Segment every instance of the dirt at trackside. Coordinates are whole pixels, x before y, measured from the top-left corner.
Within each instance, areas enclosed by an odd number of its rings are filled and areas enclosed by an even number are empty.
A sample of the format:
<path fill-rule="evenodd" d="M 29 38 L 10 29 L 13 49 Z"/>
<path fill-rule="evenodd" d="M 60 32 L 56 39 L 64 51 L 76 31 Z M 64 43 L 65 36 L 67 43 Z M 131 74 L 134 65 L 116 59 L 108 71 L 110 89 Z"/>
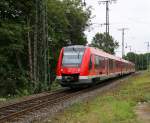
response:
<path fill-rule="evenodd" d="M 150 101 L 149 103 L 143 102 L 145 103 L 140 103 L 139 101 L 139 103 L 136 107 L 135 111 L 139 119 L 140 120 L 144 122 L 142 123 L 150 123 Z"/>

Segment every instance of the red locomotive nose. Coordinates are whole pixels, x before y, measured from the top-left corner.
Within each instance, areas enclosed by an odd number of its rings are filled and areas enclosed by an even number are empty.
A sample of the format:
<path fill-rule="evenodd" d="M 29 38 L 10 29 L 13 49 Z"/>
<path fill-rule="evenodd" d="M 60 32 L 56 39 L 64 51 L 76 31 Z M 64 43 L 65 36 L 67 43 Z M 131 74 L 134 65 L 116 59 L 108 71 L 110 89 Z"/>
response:
<path fill-rule="evenodd" d="M 61 70 L 61 74 L 79 74 L 80 73 L 80 69 L 78 68 L 62 68 Z"/>

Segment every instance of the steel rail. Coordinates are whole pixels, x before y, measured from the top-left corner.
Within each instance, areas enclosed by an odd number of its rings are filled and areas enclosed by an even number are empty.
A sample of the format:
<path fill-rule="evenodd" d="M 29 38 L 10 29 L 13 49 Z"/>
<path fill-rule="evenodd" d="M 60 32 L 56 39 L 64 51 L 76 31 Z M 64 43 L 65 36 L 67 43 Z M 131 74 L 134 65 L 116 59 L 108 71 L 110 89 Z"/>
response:
<path fill-rule="evenodd" d="M 49 98 L 49 99 L 42 102 L 38 104 L 34 105 L 31 107 L 26 108 L 22 110 L 14 112 L 15 113 L 11 113 L 7 115 L 0 118 L 1 123 L 2 122 L 5 122 L 16 118 L 25 114 L 34 110 L 36 110 L 41 109 L 41 108 L 46 106 L 50 104 L 51 105 L 53 105 L 60 102 L 61 101 L 65 101 L 65 100 L 81 93 L 81 91 L 78 91 L 74 93 L 67 93 L 69 94 L 65 93 L 64 93 L 60 96 L 54 97 L 56 98 Z"/>
<path fill-rule="evenodd" d="M 25 100 L 15 103 L 8 105 L 8 104 L 5 106 L 0 107 L 0 122 L 5 116 L 5 119 L 8 115 L 9 117 L 9 114 L 13 114 L 20 111 L 25 109 L 27 108 L 34 107 L 34 105 L 37 105 L 46 101 L 49 99 L 53 100 L 54 99 L 57 97 L 61 96 L 66 93 L 67 93 L 67 90 L 61 90 L 63 91 L 59 91 L 52 93 L 48 94 L 38 97 L 34 97 L 30 99 Z"/>
<path fill-rule="evenodd" d="M 21 100 L 23 101 L 16 102 L 9 104 L 4 105 L 0 107 L 0 112 L 1 114 L 1 110 L 4 109 L 9 108 L 20 105 L 21 104 L 26 103 L 27 101 L 27 103 L 31 101 L 32 102 L 40 99 L 41 98 L 51 96 L 55 94 L 60 93 L 66 90 L 62 90 L 60 91 L 56 91 L 51 93 L 47 93 L 41 96 L 41 95 L 37 97 L 36 96 L 29 99 Z"/>

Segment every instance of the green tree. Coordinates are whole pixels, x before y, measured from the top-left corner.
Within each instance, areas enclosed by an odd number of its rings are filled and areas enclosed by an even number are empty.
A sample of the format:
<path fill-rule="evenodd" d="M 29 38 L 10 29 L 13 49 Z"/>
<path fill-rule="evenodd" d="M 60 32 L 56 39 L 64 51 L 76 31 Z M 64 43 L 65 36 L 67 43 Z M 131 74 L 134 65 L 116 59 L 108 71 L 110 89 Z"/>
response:
<path fill-rule="evenodd" d="M 90 13 L 89 8 L 83 10 L 80 0 L 33 0 L 1 0 L 0 3 L 0 95 L 12 95 L 25 93 L 29 93 L 40 92 L 43 90 L 47 90 L 48 86 L 46 82 L 47 78 L 48 50 L 49 52 L 50 63 L 51 67 L 52 79 L 53 81 L 55 77 L 55 69 L 60 49 L 64 46 L 70 44 L 86 44 L 86 38 L 84 34 L 84 30 L 89 26 Z"/>
<path fill-rule="evenodd" d="M 0 82 L 0 95 L 4 95 L 11 94 L 13 95 L 19 92 L 25 93 L 24 92 L 28 87 L 29 83 L 28 82 L 28 66 L 26 60 L 27 62 L 26 45 L 25 36 L 26 32 L 25 25 L 26 25 L 25 20 L 25 13 L 27 13 L 25 8 L 28 8 L 28 12 L 31 8 L 21 0 L 22 1 L 10 0 L 1 0 L 0 3 Z"/>
<path fill-rule="evenodd" d="M 138 62 L 138 54 L 137 54 L 133 52 L 129 52 L 129 54 L 128 52 L 126 56 L 124 56 L 124 60 L 125 59 L 129 61 L 134 63 L 137 70 L 138 68 L 138 64 L 137 66 Z"/>
<path fill-rule="evenodd" d="M 103 33 L 97 33 L 93 38 L 91 45 L 91 46 L 96 47 L 105 51 L 106 52 L 113 54 L 115 54 L 115 49 L 118 48 L 119 45 L 118 42 L 113 39 L 113 37 L 105 33 L 101 34 Z"/>
<path fill-rule="evenodd" d="M 149 60 L 150 62 L 150 53 L 141 54 L 137 54 L 132 52 L 131 52 L 127 53 L 128 54 L 124 57 L 127 61 L 128 60 L 132 62 L 135 63 L 136 70 L 144 70 L 148 69 L 148 67 L 150 63 Z"/>
<path fill-rule="evenodd" d="M 72 44 L 77 45 L 85 45 L 87 42 L 86 37 L 84 33 L 85 29 L 89 26 L 90 22 L 90 17 L 91 13 L 89 8 L 83 10 L 83 7 L 80 0 L 62 0 L 64 1 L 56 0 L 49 0 L 48 3 L 48 16 L 49 34 L 49 43 L 50 47 L 49 50 L 50 54 L 51 74 L 51 81 L 55 79 L 55 74 L 57 61 L 61 48 L 68 45 Z"/>

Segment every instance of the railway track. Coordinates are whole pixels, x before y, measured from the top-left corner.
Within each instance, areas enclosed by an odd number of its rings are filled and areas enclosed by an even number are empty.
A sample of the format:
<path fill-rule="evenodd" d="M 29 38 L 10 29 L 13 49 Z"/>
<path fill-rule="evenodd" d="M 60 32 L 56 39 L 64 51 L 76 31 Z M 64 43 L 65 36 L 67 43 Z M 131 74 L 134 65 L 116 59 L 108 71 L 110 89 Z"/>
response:
<path fill-rule="evenodd" d="M 0 106 L 0 123 L 2 123 L 10 121 L 13 119 L 18 118 L 18 117 L 23 115 L 34 110 L 34 109 L 36 110 L 40 108 L 41 106 L 41 109 L 43 104 L 43 107 L 45 103 L 50 101 L 53 100 L 54 100 L 66 94 L 68 90 L 59 90 L 61 91 L 57 91 L 52 93 L 46 93 L 41 95 L 43 96 L 33 97 L 29 99 L 14 103 L 2 106 L 1 108 Z"/>
<path fill-rule="evenodd" d="M 0 123 L 10 122 L 14 122 L 18 120 L 21 116 L 21 118 L 27 114 L 31 112 L 33 112 L 40 109 L 45 107 L 49 105 L 50 106 L 52 106 L 56 104 L 64 101 L 68 99 L 79 95 L 86 92 L 91 91 L 98 88 L 102 87 L 109 84 L 110 83 L 112 83 L 112 81 L 117 81 L 115 80 L 110 80 L 106 82 L 105 82 L 93 87 L 87 88 L 80 90 L 73 91 L 71 90 L 63 90 L 52 93 L 47 93 L 44 95 L 37 97 L 36 97 L 26 100 L 15 103 L 1 107 L 0 108 Z"/>
<path fill-rule="evenodd" d="M 66 101 L 65 100 L 73 97 L 74 96 L 80 95 L 82 93 L 89 90 L 90 89 L 85 89 L 83 90 L 74 91 L 68 90 L 60 91 L 55 93 L 43 95 L 43 96 L 27 100 L 22 101 L 17 103 L 12 104 L 1 107 L 0 108 L 0 123 L 17 121 L 18 118 L 22 117 L 26 114 L 33 111 L 38 110 L 47 106 L 48 105 L 52 105 L 52 106 L 62 101 Z"/>
<path fill-rule="evenodd" d="M 22 117 L 28 113 L 38 110 L 47 106 L 47 105 L 51 105 L 52 106 L 58 103 L 66 100 L 73 97 L 94 89 L 99 87 L 90 87 L 92 88 L 88 88 L 81 90 L 66 90 L 55 93 L 49 94 L 44 95 L 40 97 L 27 100 L 12 104 L 2 107 L 0 107 L 0 123 L 9 122 L 13 122 L 17 121 L 20 117 Z"/>

